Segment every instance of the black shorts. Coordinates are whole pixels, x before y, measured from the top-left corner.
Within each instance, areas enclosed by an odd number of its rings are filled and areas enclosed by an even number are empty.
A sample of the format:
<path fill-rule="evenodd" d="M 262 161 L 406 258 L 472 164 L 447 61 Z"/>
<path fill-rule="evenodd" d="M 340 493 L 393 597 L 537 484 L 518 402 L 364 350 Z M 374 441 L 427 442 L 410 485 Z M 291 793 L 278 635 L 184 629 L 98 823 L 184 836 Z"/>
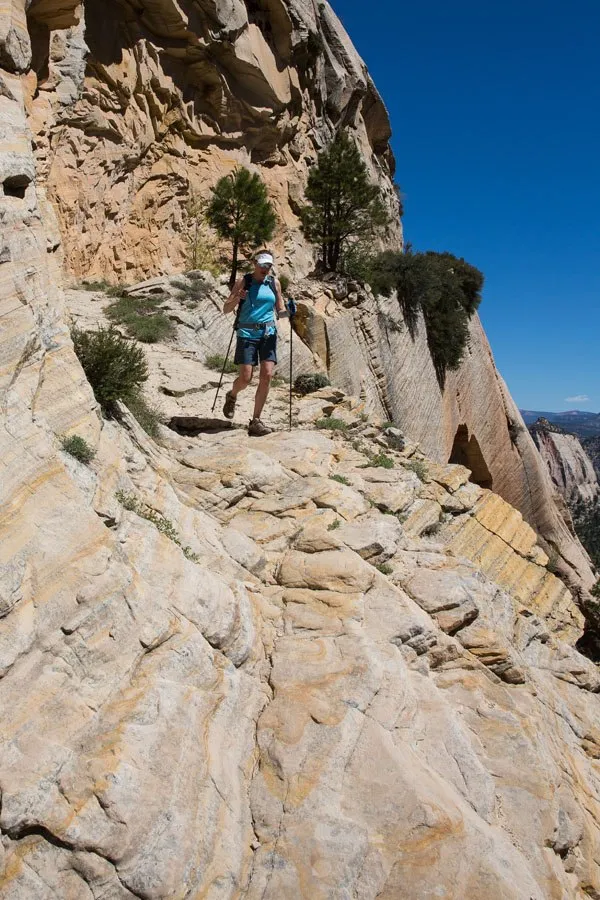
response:
<path fill-rule="evenodd" d="M 276 352 L 277 332 L 273 334 L 254 340 L 237 336 L 236 351 L 235 349 L 234 363 L 240 365 L 246 365 L 257 366 L 259 362 L 270 361 L 277 363 L 277 357 Z"/>

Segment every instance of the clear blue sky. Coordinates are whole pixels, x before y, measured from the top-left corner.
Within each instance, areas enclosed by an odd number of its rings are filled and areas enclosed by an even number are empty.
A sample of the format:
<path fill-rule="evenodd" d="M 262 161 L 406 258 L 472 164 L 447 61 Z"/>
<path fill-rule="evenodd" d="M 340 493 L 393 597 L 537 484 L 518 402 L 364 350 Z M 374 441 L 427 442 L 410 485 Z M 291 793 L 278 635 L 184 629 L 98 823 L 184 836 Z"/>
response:
<path fill-rule="evenodd" d="M 390 113 L 398 180 L 405 197 L 404 234 L 416 249 L 448 250 L 481 268 L 487 280 L 480 312 L 499 368 L 519 407 L 555 411 L 574 408 L 600 412 L 600 4 L 595 0 L 575 0 L 571 3 L 536 0 L 457 0 L 453 4 L 443 0 L 332 0 L 332 4 L 366 63 Z"/>

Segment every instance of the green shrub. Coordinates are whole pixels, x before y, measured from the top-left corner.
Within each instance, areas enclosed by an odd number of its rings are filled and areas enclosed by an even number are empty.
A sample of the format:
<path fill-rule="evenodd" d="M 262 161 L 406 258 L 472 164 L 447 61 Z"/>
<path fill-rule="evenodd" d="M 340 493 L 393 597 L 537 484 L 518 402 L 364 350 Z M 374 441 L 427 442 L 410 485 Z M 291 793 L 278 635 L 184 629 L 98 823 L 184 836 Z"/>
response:
<path fill-rule="evenodd" d="M 271 387 L 280 387 L 288 383 L 286 379 L 281 375 L 274 375 L 271 380 Z"/>
<path fill-rule="evenodd" d="M 327 526 L 327 530 L 330 531 L 338 529 L 340 527 L 341 523 L 339 519 L 335 519 L 334 521 Z"/>
<path fill-rule="evenodd" d="M 457 369 L 462 361 L 469 337 L 469 320 L 480 304 L 483 274 L 463 259 L 446 252 L 442 253 L 431 251 L 414 253 L 410 251 L 403 253 L 386 251 L 372 261 L 369 280 L 374 292 L 388 296 L 395 289 L 409 331 L 414 336 L 419 314 L 423 314 L 429 348 L 439 381 L 444 382 L 446 371 Z"/>
<path fill-rule="evenodd" d="M 133 512 L 142 518 L 154 525 L 157 530 L 164 535 L 179 547 L 187 558 L 195 562 L 199 562 L 200 558 L 198 554 L 194 553 L 188 545 L 183 545 L 174 524 L 169 519 L 150 507 L 133 494 L 127 494 L 120 490 L 115 493 L 116 498 L 125 509 Z"/>
<path fill-rule="evenodd" d="M 306 49 L 309 67 L 313 66 L 324 51 L 324 42 L 320 33 L 316 33 L 311 31 L 308 35 L 306 42 Z"/>
<path fill-rule="evenodd" d="M 381 452 L 376 455 L 372 456 L 369 461 L 369 466 L 374 467 L 381 467 L 387 469 L 393 468 L 395 464 L 393 459 L 382 452 Z"/>
<path fill-rule="evenodd" d="M 126 402 L 126 404 L 129 410 L 147 434 L 154 438 L 158 437 L 161 415 L 158 407 L 150 403 L 141 391 L 130 396 Z"/>
<path fill-rule="evenodd" d="M 107 285 L 104 289 L 104 291 L 108 296 L 118 298 L 124 297 L 127 289 L 127 285 Z"/>
<path fill-rule="evenodd" d="M 78 435 L 74 434 L 69 436 L 64 436 L 61 440 L 62 449 L 78 460 L 83 463 L 88 463 L 95 457 L 95 450 L 89 445 L 85 439 Z"/>
<path fill-rule="evenodd" d="M 278 276 L 282 294 L 285 294 L 288 290 L 290 283 L 290 279 L 286 274 L 282 274 Z"/>
<path fill-rule="evenodd" d="M 339 474 L 335 474 L 330 476 L 330 479 L 347 486 L 348 486 L 352 483 L 344 476 Z"/>
<path fill-rule="evenodd" d="M 557 574 L 558 570 L 558 566 L 559 558 L 558 552 L 553 548 L 551 548 L 548 553 L 548 561 L 546 567 L 549 572 L 553 574 Z"/>
<path fill-rule="evenodd" d="M 381 573 L 385 575 L 389 575 L 393 573 L 393 568 L 387 563 L 382 563 L 375 566 Z"/>
<path fill-rule="evenodd" d="M 404 467 L 414 472 L 417 476 L 422 482 L 427 478 L 428 474 L 427 468 L 422 460 L 412 460 L 404 464 Z"/>
<path fill-rule="evenodd" d="M 221 372 L 225 363 L 225 357 L 219 354 L 214 354 L 206 357 L 204 364 L 207 367 L 213 370 Z M 228 359 L 224 370 L 225 374 L 233 374 L 238 372 L 238 366 L 230 359 Z"/>
<path fill-rule="evenodd" d="M 97 400 L 105 413 L 112 413 L 115 401 L 120 400 L 126 403 L 139 393 L 141 385 L 149 377 L 145 355 L 141 347 L 123 337 L 113 327 L 101 328 L 96 331 L 85 331 L 75 328 L 72 332 L 74 348 Z"/>
<path fill-rule="evenodd" d="M 78 285 L 78 289 L 87 291 L 92 292 L 101 291 L 106 292 L 110 288 L 110 284 L 104 280 L 97 281 L 87 281 L 82 283 Z"/>
<path fill-rule="evenodd" d="M 348 429 L 348 424 L 342 420 L 331 416 L 327 416 L 316 421 L 315 426 L 320 429 L 344 432 Z"/>
<path fill-rule="evenodd" d="M 106 315 L 113 323 L 123 325 L 130 336 L 144 343 L 154 343 L 171 337 L 175 331 L 173 323 L 165 314 L 157 310 L 157 305 L 163 302 L 163 297 L 143 298 L 127 296 L 121 296 L 105 310 Z"/>
<path fill-rule="evenodd" d="M 301 395 L 306 395 L 325 387 L 330 386 L 330 381 L 326 375 L 319 373 L 315 373 L 311 374 L 302 374 L 297 377 L 294 382 L 294 390 Z"/>
<path fill-rule="evenodd" d="M 590 593 L 591 591 L 592 596 L 597 597 L 595 598 L 600 598 L 600 578 L 593 587 L 592 586 Z"/>
<path fill-rule="evenodd" d="M 349 277 L 360 282 L 371 284 L 373 267 L 378 257 L 370 249 L 360 242 L 356 242 L 346 247 L 343 253 L 340 265 L 340 270 Z"/>

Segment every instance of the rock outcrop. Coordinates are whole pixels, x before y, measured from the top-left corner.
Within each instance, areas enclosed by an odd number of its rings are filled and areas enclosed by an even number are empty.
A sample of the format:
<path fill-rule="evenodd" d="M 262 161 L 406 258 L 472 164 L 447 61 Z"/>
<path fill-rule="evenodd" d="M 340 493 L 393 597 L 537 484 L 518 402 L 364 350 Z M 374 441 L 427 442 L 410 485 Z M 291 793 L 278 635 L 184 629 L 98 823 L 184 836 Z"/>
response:
<path fill-rule="evenodd" d="M 600 485 L 592 462 L 585 451 L 580 440 L 576 435 L 565 432 L 561 427 L 551 423 L 546 419 L 538 419 L 529 429 L 536 445 L 549 471 L 554 484 L 569 506 L 582 502 L 595 502 L 600 496 Z"/>
<path fill-rule="evenodd" d="M 546 542 L 546 549 L 559 555 L 565 576 L 589 588 L 594 582 L 587 557 L 571 533 L 569 512 L 562 512 L 549 474 L 498 371 L 478 316 L 471 320 L 469 346 L 459 370 L 447 373 L 444 385 L 440 385 L 428 348 L 422 318 L 408 327 L 395 296 L 375 298 L 368 288 L 342 280 L 323 285 L 307 279 L 294 290 L 300 305 L 300 333 L 331 376 L 333 382 L 352 394 L 364 396 L 370 409 L 398 424 L 436 463 L 459 462 L 471 468 L 473 481 L 493 490 L 518 510 Z"/>
<path fill-rule="evenodd" d="M 91 275 L 117 282 L 184 270 L 195 227 L 189 204 L 198 209 L 217 179 L 239 164 L 248 165 L 266 180 L 280 222 L 275 247 L 282 262 L 306 273 L 312 266 L 312 254 L 301 238 L 296 215 L 307 170 L 340 122 L 351 127 L 373 178 L 379 182 L 398 223 L 398 199 L 392 183 L 394 163 L 389 144 L 391 132 L 387 112 L 364 65 L 328 3 L 274 0 L 168 4 L 149 0 L 115 3 L 107 20 L 105 5 L 97 0 L 71 5 L 69 1 L 56 12 L 53 3 L 32 3 L 29 12 L 33 58 L 28 79 L 28 108 L 35 139 L 39 183 L 44 186 L 58 214 L 68 272 L 77 278 Z M 401 242 L 399 223 L 390 231 L 388 241 Z M 25 30 L 20 37 L 25 46 L 29 39 Z"/>

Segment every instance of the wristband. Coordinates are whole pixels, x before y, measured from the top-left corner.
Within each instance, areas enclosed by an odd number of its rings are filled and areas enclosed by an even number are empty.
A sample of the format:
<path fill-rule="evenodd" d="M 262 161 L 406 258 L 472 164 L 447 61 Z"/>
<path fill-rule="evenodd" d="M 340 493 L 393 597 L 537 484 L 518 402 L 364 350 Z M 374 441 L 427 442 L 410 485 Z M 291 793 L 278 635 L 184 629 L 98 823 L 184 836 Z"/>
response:
<path fill-rule="evenodd" d="M 277 313 L 277 319 L 286 318 L 289 316 L 288 312 L 285 310 L 279 310 Z"/>

